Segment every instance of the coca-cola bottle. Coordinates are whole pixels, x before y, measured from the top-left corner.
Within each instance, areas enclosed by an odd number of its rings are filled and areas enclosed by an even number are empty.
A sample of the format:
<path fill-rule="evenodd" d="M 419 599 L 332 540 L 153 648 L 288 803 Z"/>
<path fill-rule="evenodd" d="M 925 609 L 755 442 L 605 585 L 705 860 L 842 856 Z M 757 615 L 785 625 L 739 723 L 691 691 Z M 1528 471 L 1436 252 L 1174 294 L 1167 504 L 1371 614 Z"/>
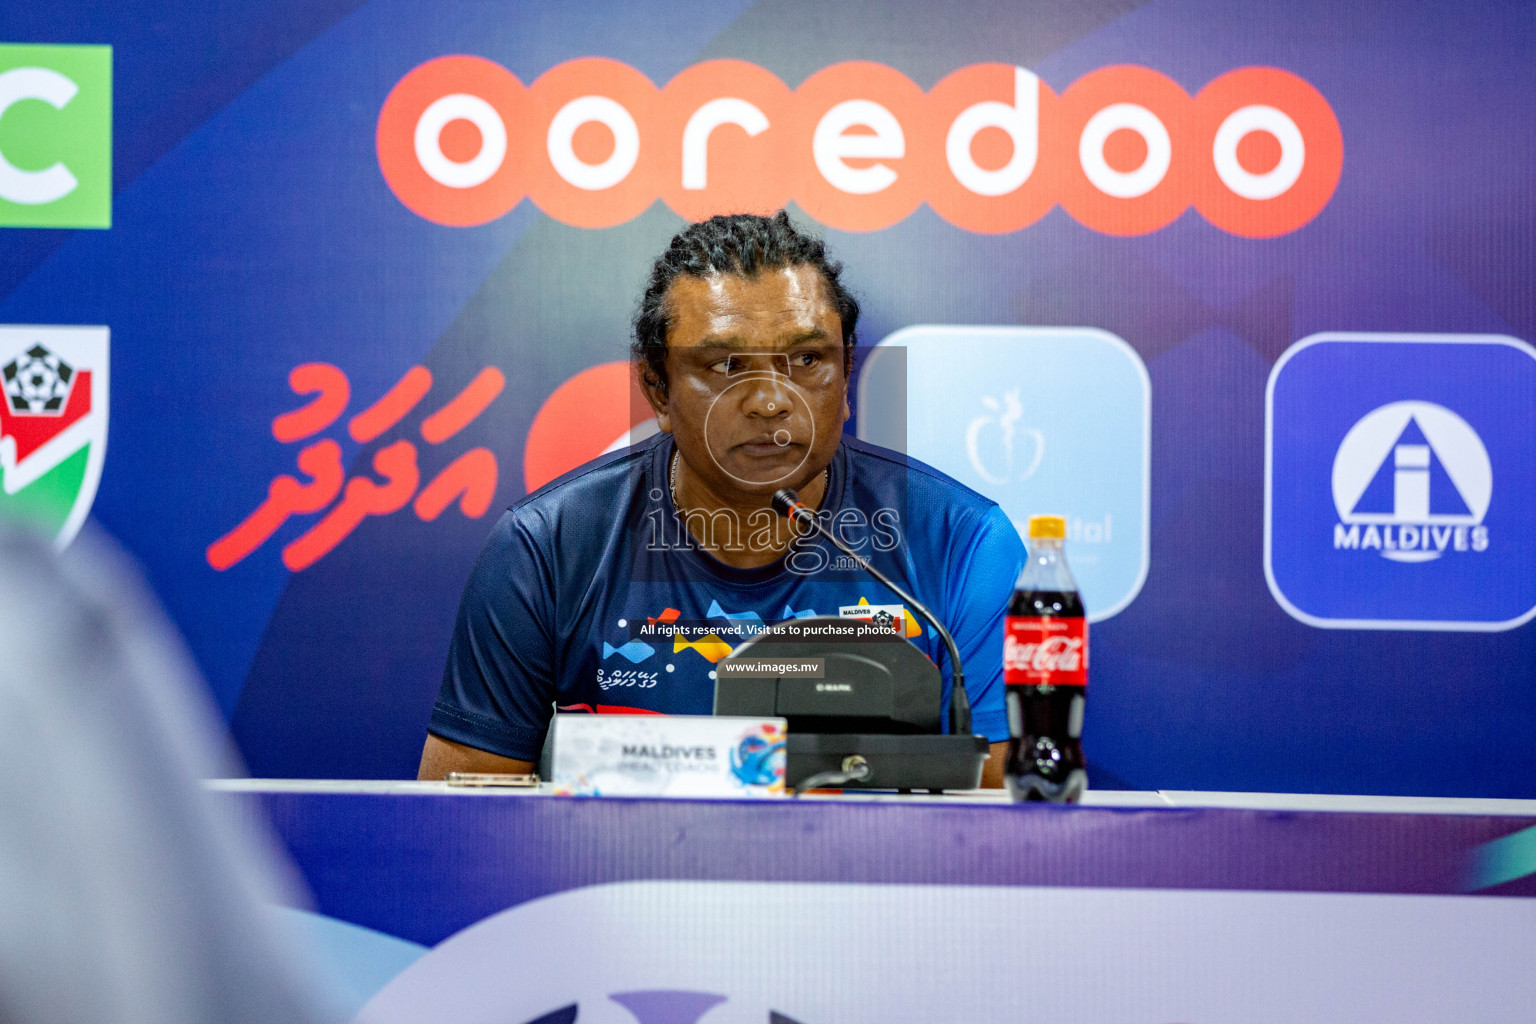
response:
<path fill-rule="evenodd" d="M 1029 521 L 1028 561 L 1017 582 L 1006 620 L 1004 643 L 1004 684 L 1010 736 L 1005 775 L 1013 800 L 1077 801 L 1088 785 L 1080 739 L 1083 722 L 1088 659 L 1087 626 L 1082 602 L 1062 551 L 1067 527 L 1062 516 L 1033 516 Z"/>

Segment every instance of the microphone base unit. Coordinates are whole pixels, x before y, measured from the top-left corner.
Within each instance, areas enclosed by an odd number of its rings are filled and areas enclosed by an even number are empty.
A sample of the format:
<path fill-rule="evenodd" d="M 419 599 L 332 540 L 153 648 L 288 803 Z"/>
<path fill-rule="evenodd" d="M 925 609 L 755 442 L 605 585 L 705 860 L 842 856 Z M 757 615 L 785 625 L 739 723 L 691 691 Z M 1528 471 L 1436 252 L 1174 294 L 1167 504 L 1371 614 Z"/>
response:
<path fill-rule="evenodd" d="M 868 762 L 870 771 L 867 778 L 838 787 L 849 790 L 965 790 L 979 788 L 990 745 L 985 737 L 973 735 L 791 733 L 786 736 L 786 781 L 792 786 L 819 773 L 840 771 L 848 757 L 858 755 Z"/>

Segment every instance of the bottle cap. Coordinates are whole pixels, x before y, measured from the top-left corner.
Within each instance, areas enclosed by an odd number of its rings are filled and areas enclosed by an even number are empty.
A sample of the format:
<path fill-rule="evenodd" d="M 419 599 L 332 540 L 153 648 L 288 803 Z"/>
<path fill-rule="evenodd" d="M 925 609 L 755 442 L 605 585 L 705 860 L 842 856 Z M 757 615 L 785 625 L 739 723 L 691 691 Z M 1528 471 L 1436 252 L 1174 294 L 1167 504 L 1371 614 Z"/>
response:
<path fill-rule="evenodd" d="M 1065 539 L 1066 533 L 1066 521 L 1064 517 L 1051 515 L 1037 515 L 1030 517 L 1028 524 L 1028 534 L 1031 539 Z"/>

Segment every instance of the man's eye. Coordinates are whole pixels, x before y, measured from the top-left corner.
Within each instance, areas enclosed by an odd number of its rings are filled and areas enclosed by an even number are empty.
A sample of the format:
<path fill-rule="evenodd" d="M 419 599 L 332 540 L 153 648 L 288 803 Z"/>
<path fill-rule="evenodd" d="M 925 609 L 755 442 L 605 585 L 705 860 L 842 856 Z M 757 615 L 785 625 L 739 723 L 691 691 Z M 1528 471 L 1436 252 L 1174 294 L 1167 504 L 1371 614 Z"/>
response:
<path fill-rule="evenodd" d="M 819 353 L 811 352 L 804 352 L 795 355 L 795 364 L 804 367 L 810 367 L 814 366 L 820 362 L 822 357 Z"/>
<path fill-rule="evenodd" d="M 738 368 L 734 357 L 727 357 L 709 365 L 709 369 L 713 372 L 730 375 L 735 372 Z"/>

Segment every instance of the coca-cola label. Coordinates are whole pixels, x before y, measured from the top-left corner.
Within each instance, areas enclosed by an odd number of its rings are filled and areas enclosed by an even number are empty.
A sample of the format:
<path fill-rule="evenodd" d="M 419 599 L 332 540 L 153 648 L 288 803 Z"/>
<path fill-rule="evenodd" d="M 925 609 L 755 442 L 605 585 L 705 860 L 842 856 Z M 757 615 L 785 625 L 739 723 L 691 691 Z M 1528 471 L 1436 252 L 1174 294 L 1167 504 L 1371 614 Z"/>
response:
<path fill-rule="evenodd" d="M 1067 618 L 1011 616 L 1006 618 L 1004 645 L 1004 681 L 1006 685 L 1030 685 L 1085 686 L 1087 673 L 1087 623 L 1085 618 Z"/>

